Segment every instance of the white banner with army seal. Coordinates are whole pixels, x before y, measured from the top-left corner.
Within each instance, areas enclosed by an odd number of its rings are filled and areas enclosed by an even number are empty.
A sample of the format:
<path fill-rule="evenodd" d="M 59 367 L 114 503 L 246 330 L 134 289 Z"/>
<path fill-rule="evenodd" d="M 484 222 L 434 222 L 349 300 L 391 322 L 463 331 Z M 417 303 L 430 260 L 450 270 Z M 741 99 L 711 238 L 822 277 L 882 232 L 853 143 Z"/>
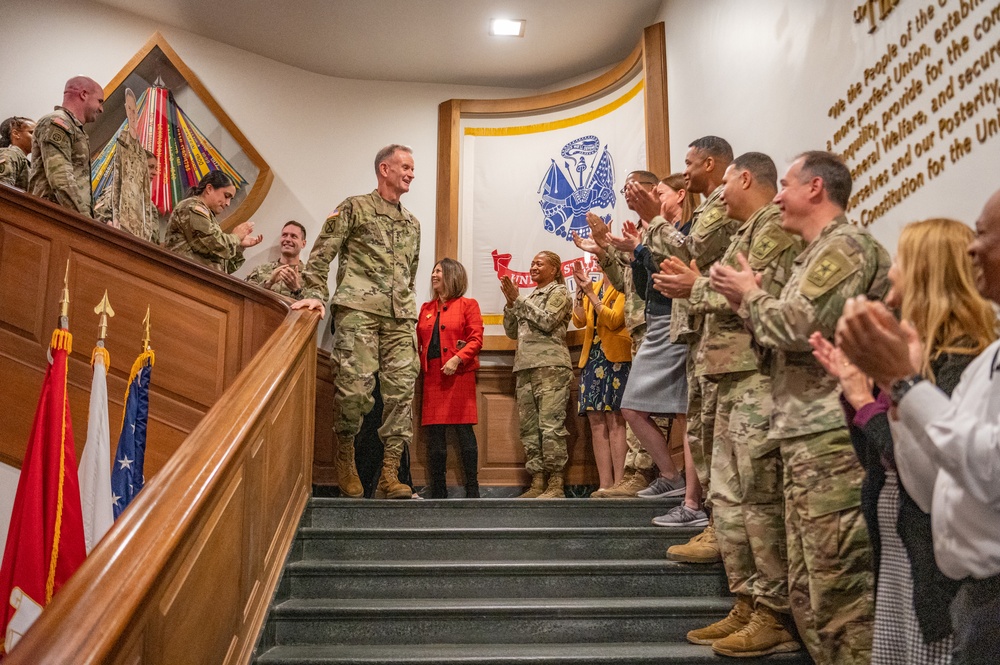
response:
<path fill-rule="evenodd" d="M 469 296 L 479 300 L 488 334 L 500 335 L 504 300 L 498 285 L 499 276 L 508 275 L 524 290 L 535 288 L 527 273 L 533 256 L 543 249 L 557 253 L 563 261 L 563 274 L 568 277 L 575 259 L 589 265 L 594 259 L 575 247 L 571 233 L 589 234 L 584 215 L 589 211 L 614 222 L 616 232 L 624 219 L 636 220 L 636 215 L 629 211 L 620 192 L 627 174 L 646 166 L 646 137 L 642 78 L 641 74 L 601 98 L 567 109 L 527 117 L 494 119 L 475 118 L 461 121 L 461 173 L 459 258 L 470 274 Z M 573 289 L 572 279 L 567 279 L 568 288 Z"/>

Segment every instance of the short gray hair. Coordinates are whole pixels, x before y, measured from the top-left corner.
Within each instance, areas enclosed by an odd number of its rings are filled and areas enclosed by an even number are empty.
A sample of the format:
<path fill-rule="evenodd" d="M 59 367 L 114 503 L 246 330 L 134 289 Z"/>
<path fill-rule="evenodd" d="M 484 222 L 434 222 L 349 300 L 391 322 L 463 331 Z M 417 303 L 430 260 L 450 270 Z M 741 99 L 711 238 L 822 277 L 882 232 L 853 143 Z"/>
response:
<path fill-rule="evenodd" d="M 403 151 L 412 154 L 413 152 L 412 148 L 408 146 L 400 144 L 390 144 L 379 150 L 375 157 L 374 164 L 375 171 L 378 176 L 379 170 L 379 165 L 389 159 L 398 151 Z"/>

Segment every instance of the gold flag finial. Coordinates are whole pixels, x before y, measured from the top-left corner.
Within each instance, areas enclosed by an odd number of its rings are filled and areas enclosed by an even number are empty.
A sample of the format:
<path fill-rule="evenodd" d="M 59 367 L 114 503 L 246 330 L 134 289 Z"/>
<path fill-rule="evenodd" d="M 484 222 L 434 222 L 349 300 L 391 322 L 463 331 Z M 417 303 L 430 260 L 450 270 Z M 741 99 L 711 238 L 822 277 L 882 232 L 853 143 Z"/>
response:
<path fill-rule="evenodd" d="M 64 288 L 63 286 L 60 302 L 60 308 L 59 325 L 61 328 L 68 329 L 68 321 L 69 305 L 70 301 L 69 297 L 68 278 L 70 263 L 67 258 L 64 280 Z"/>
<path fill-rule="evenodd" d="M 143 321 L 144 330 L 143 345 L 143 352 L 149 351 L 150 333 L 150 309 L 148 305 L 146 315 Z"/>
<path fill-rule="evenodd" d="M 99 323 L 99 336 L 98 343 L 102 345 L 107 335 L 108 322 L 108 318 L 116 315 L 110 304 L 108 297 L 107 290 L 105 290 L 103 297 L 100 303 L 95 307 L 94 312 L 100 316 Z"/>

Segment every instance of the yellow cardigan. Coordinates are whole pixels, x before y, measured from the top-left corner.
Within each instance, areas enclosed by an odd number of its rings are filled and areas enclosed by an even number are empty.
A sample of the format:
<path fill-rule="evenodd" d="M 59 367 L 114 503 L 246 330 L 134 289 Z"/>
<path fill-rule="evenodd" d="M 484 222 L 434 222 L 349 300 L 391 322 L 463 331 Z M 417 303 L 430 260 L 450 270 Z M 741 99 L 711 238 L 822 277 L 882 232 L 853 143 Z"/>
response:
<path fill-rule="evenodd" d="M 608 284 L 602 298 L 602 306 L 597 316 L 596 333 L 601 342 L 603 350 L 608 360 L 614 363 L 631 362 L 632 339 L 625 327 L 624 309 L 625 305 L 625 296 Z M 594 339 L 595 331 L 593 312 L 594 307 L 589 298 L 583 297 L 583 317 L 578 317 L 576 307 L 573 312 L 573 324 L 579 328 L 586 326 L 584 341 L 579 363 L 580 369 L 585 366 Z M 603 279 L 594 284 L 595 292 L 599 292 Z"/>

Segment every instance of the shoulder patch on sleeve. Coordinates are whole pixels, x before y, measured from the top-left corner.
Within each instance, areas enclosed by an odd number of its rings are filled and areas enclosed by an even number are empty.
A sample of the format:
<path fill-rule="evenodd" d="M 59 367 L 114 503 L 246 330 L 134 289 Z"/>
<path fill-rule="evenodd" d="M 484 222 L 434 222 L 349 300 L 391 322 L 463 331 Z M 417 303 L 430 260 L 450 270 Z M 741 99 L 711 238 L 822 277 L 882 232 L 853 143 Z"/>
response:
<path fill-rule="evenodd" d="M 67 123 L 60 117 L 56 116 L 51 118 L 52 124 L 58 126 L 67 132 L 70 132 L 71 130 Z"/>
<path fill-rule="evenodd" d="M 327 219 L 335 218 L 336 217 L 340 215 L 340 209 L 336 208 L 327 215 Z"/>
<path fill-rule="evenodd" d="M 759 264 L 766 263 L 792 244 L 792 240 L 786 233 L 779 229 L 771 227 L 767 229 L 755 238 L 750 249 L 750 256 L 751 262 Z"/>
<path fill-rule="evenodd" d="M 204 206 L 200 204 L 192 206 L 192 210 L 205 217 L 210 219 L 211 215 L 210 211 Z"/>
<path fill-rule="evenodd" d="M 841 248 L 832 248 L 825 252 L 812 263 L 807 274 L 800 287 L 801 292 L 806 298 L 813 300 L 827 293 L 856 271 L 859 267 Z"/>

